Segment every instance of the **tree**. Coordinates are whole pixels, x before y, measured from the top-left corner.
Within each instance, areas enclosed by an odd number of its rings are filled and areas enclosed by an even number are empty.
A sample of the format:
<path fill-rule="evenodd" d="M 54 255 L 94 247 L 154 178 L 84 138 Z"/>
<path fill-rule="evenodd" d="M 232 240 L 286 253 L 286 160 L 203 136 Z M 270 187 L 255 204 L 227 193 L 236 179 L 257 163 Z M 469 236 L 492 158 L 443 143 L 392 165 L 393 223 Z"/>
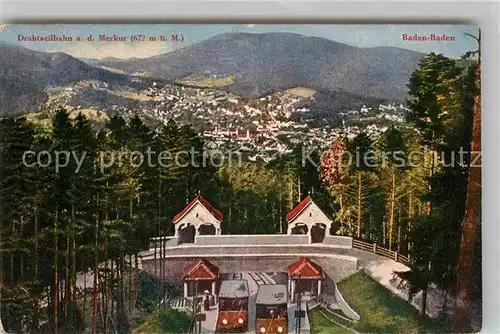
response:
<path fill-rule="evenodd" d="M 364 193 L 369 185 L 363 182 L 371 177 L 370 173 L 375 170 L 374 169 L 375 156 L 373 154 L 372 139 L 366 134 L 362 132 L 355 137 L 348 145 L 348 150 L 353 158 L 350 168 L 352 174 L 356 175 L 356 223 L 357 221 L 356 235 L 359 239 L 361 236 L 362 222 L 365 209 L 364 206 L 365 198 L 366 194 Z"/>
<path fill-rule="evenodd" d="M 388 230 L 389 228 L 388 246 L 389 250 L 393 249 L 392 245 L 394 240 L 393 235 L 396 218 L 396 212 L 399 196 L 400 198 L 400 187 L 396 186 L 400 184 L 401 178 L 403 173 L 407 168 L 404 158 L 407 156 L 405 140 L 401 131 L 393 126 L 384 132 L 378 142 L 376 143 L 377 149 L 380 153 L 378 170 L 384 187 L 389 190 L 389 197 L 387 209 L 389 222 Z"/>
<path fill-rule="evenodd" d="M 345 235 L 352 235 L 354 231 L 352 224 L 352 212 L 349 205 L 350 200 L 348 190 L 349 164 L 347 152 L 348 142 L 347 137 L 341 136 L 332 142 L 329 149 L 324 152 L 321 157 L 321 163 L 319 167 L 319 171 L 320 177 L 335 200 L 335 202 L 338 206 L 337 214 L 335 215 L 335 219 L 340 225 L 339 233 Z"/>
<path fill-rule="evenodd" d="M 442 144 L 446 129 L 446 122 L 460 107 L 460 101 L 459 97 L 455 95 L 457 81 L 461 72 L 460 68 L 456 66 L 455 60 L 447 58 L 440 54 L 430 53 L 421 59 L 419 66 L 412 74 L 408 84 L 410 99 L 408 103 L 410 110 L 407 114 L 407 121 L 413 124 L 418 131 L 420 140 L 422 146 L 427 149 L 430 156 L 430 163 L 428 175 L 429 180 L 433 176 L 436 171 L 437 164 L 436 153 L 439 145 Z M 431 208 L 430 201 L 427 204 L 427 212 L 430 213 Z M 429 181 L 429 192 L 431 190 L 431 186 Z"/>
<path fill-rule="evenodd" d="M 470 295 L 471 264 L 475 246 L 478 222 L 480 219 L 481 205 L 481 167 L 476 166 L 471 163 L 469 167 L 469 177 L 467 189 L 464 220 L 462 227 L 462 234 L 460 246 L 460 253 L 457 278 L 456 305 L 453 316 L 453 329 L 456 331 L 469 331 L 471 324 L 471 314 Z M 466 57 L 477 54 L 478 58 L 475 77 L 475 90 L 471 151 L 478 155 L 481 151 L 481 49 L 481 36 L 479 31 L 479 37 L 471 36 L 478 42 L 478 49 L 471 53 L 466 54 Z"/>

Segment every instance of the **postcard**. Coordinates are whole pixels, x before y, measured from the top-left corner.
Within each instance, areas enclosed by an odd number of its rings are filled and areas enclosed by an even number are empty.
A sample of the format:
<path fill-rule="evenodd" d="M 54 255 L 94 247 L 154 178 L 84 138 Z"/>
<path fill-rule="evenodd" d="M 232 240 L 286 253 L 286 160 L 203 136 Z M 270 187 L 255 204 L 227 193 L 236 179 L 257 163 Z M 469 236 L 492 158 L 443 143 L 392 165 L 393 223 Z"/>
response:
<path fill-rule="evenodd" d="M 476 332 L 481 329 L 481 61 L 479 28 L 471 25 L 387 24 L 86 24 L 2 25 L 0 35 L 0 333 L 304 333 L 373 333 Z"/>

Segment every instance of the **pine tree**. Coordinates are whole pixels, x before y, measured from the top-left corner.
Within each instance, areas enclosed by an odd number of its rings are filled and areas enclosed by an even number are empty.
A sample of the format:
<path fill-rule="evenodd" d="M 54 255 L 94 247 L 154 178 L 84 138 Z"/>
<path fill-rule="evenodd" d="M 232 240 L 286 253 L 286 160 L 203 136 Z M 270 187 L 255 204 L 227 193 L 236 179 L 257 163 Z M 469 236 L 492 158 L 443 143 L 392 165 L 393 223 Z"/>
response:
<path fill-rule="evenodd" d="M 470 284 L 471 276 L 471 264 L 475 246 L 478 222 L 480 219 L 481 205 L 481 167 L 475 166 L 471 163 L 469 169 L 469 176 L 466 199 L 464 220 L 460 248 L 460 253 L 457 277 L 456 305 L 453 316 L 453 327 L 455 331 L 469 331 L 471 326 Z M 473 120 L 471 148 L 471 152 L 481 152 L 481 52 L 481 37 L 479 33 L 479 37 L 474 37 L 478 44 L 478 49 L 474 52 L 478 57 L 475 76 L 475 90 Z M 472 55 L 472 53 L 465 55 L 467 56 Z"/>

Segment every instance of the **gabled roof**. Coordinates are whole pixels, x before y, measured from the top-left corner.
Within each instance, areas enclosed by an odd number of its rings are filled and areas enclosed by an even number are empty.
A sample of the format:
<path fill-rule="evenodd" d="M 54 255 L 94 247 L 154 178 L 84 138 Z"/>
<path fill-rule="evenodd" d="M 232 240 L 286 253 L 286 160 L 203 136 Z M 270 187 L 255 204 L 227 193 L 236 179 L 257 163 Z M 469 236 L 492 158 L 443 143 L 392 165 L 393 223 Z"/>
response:
<path fill-rule="evenodd" d="M 286 221 L 289 222 L 296 218 L 311 202 L 312 204 L 312 199 L 309 194 L 305 199 L 300 202 L 295 208 L 286 215 Z"/>
<path fill-rule="evenodd" d="M 301 201 L 295 208 L 286 215 L 286 219 L 287 223 L 289 223 L 299 216 L 310 204 L 312 204 L 316 205 L 313 201 L 310 195 L 309 195 Z M 331 219 L 330 218 L 324 214 L 322 210 L 318 208 L 329 221 Z"/>
<path fill-rule="evenodd" d="M 180 212 L 173 218 L 173 223 L 175 224 L 176 223 L 186 214 L 198 203 L 204 207 L 218 222 L 221 222 L 223 218 L 223 214 L 212 206 L 211 204 L 198 193 L 198 195 Z"/>
<path fill-rule="evenodd" d="M 288 267 L 288 272 L 289 276 L 293 279 L 322 279 L 324 278 L 322 270 L 319 266 L 307 258 L 302 258 Z"/>
<path fill-rule="evenodd" d="M 204 259 L 198 261 L 191 264 L 185 268 L 182 278 L 182 280 L 214 280 L 218 278 L 219 269 L 208 261 Z"/>

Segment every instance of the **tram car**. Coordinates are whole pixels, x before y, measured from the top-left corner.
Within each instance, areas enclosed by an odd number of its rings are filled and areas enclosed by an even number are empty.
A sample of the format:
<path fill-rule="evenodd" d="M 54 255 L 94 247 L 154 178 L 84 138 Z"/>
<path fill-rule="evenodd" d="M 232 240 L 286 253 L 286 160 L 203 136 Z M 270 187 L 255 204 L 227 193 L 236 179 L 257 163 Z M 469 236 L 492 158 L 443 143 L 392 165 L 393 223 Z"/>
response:
<path fill-rule="evenodd" d="M 267 285 L 263 285 L 259 286 L 256 303 L 256 333 L 269 334 L 284 334 L 288 333 L 288 322 L 287 289 L 286 285 L 276 284 L 271 284 Z"/>
<path fill-rule="evenodd" d="M 221 282 L 219 293 L 219 309 L 216 327 L 216 332 L 246 332 L 248 329 L 248 313 L 249 291 L 247 280 L 225 280 Z"/>

